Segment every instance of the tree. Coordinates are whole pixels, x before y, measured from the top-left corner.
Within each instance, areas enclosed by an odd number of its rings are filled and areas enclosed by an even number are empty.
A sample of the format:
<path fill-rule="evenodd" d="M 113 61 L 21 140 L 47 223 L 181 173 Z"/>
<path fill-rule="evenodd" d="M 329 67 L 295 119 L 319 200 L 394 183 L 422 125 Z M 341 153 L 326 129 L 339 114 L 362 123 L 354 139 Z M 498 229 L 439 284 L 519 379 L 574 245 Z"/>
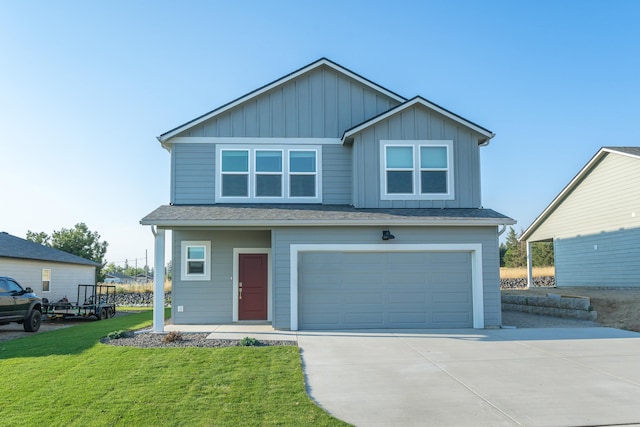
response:
<path fill-rule="evenodd" d="M 505 242 L 506 250 L 504 256 L 504 266 L 509 268 L 526 267 L 526 251 L 525 244 L 518 241 L 518 238 L 514 229 L 511 226 Z"/>
<path fill-rule="evenodd" d="M 96 277 L 97 281 L 104 281 L 104 275 L 102 271 L 105 265 L 104 257 L 106 253 L 108 245 L 106 241 L 100 241 L 100 235 L 96 232 L 91 232 L 85 223 L 78 223 L 71 229 L 62 228 L 61 230 L 55 231 L 50 236 L 43 232 L 36 233 L 29 230 L 27 233 L 27 239 L 41 244 L 73 254 L 100 264 L 100 268 L 96 272 Z"/>
<path fill-rule="evenodd" d="M 532 242 L 531 249 L 532 265 L 538 267 L 545 267 L 554 265 L 554 255 L 553 242 L 539 241 L 541 242 Z"/>

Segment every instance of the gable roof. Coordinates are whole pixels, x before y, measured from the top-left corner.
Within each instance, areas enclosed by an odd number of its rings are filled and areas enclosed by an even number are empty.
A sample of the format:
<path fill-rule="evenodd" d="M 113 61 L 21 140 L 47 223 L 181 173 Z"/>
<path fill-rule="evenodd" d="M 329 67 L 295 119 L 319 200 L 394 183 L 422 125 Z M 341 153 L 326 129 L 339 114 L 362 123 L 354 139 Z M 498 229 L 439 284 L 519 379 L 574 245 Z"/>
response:
<path fill-rule="evenodd" d="M 600 161 L 607 155 L 611 153 L 618 155 L 628 156 L 640 160 L 640 147 L 602 147 L 557 196 L 553 200 L 546 208 L 521 235 L 518 241 L 526 241 L 537 229 L 579 184 L 586 175 L 591 172 Z"/>
<path fill-rule="evenodd" d="M 11 235 L 5 232 L 0 232 L 0 257 L 34 260 L 55 262 L 71 264 L 77 264 L 97 267 L 101 265 L 96 262 L 62 251 Z"/>
<path fill-rule="evenodd" d="M 395 114 L 412 107 L 416 105 L 421 105 L 427 108 L 435 111 L 454 121 L 479 133 L 486 138 L 480 141 L 480 145 L 487 145 L 489 140 L 496 135 L 487 129 L 472 122 L 424 98 L 420 96 L 417 96 L 391 109 L 345 131 L 342 137 L 343 144 L 356 134 L 371 126 L 384 120 Z"/>
<path fill-rule="evenodd" d="M 328 59 L 323 57 L 289 74 L 263 86 L 222 106 L 215 109 L 164 133 L 156 138 L 164 145 L 165 142 L 178 134 L 188 129 L 227 111 L 251 99 L 276 87 L 294 79 L 314 69 L 324 66 L 326 66 L 355 80 L 400 102 L 407 101 L 405 98 L 391 91 Z"/>

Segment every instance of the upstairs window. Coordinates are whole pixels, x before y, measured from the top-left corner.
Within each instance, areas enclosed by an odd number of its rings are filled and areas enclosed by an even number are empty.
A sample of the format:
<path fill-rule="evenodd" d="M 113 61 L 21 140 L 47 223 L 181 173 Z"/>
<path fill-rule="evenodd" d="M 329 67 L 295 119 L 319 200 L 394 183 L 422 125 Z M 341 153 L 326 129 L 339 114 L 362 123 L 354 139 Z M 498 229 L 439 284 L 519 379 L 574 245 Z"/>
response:
<path fill-rule="evenodd" d="M 266 144 L 262 146 L 247 146 L 240 149 L 227 145 L 217 147 L 217 170 L 216 203 L 223 203 L 321 203 L 321 146 L 275 146 Z"/>
<path fill-rule="evenodd" d="M 449 200 L 454 198 L 453 189 L 453 141 L 382 141 L 381 143 L 381 199 L 386 200 Z"/>

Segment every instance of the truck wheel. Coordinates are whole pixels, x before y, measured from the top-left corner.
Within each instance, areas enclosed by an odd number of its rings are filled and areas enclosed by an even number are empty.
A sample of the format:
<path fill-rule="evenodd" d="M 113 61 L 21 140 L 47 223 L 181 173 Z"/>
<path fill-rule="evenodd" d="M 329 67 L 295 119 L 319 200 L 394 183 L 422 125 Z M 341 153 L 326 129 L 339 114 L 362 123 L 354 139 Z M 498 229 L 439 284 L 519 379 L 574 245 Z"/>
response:
<path fill-rule="evenodd" d="M 39 330 L 41 323 L 42 315 L 40 311 L 34 309 L 25 320 L 23 323 L 23 327 L 26 332 L 36 332 Z"/>
<path fill-rule="evenodd" d="M 107 317 L 107 312 L 106 308 L 101 308 L 98 315 L 98 320 L 105 320 Z"/>

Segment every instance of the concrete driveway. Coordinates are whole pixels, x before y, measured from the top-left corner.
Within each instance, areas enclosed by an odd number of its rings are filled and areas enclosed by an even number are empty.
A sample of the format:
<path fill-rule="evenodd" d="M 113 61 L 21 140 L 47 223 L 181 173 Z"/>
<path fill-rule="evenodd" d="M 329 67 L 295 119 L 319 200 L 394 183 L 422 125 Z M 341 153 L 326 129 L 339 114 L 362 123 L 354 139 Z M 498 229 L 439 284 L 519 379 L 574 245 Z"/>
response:
<path fill-rule="evenodd" d="M 331 414 L 357 426 L 481 426 L 584 426 L 640 423 L 640 334 L 616 329 L 595 327 L 591 328 L 504 329 L 474 330 L 428 330 L 309 332 L 298 331 L 297 335 L 310 396 Z"/>

